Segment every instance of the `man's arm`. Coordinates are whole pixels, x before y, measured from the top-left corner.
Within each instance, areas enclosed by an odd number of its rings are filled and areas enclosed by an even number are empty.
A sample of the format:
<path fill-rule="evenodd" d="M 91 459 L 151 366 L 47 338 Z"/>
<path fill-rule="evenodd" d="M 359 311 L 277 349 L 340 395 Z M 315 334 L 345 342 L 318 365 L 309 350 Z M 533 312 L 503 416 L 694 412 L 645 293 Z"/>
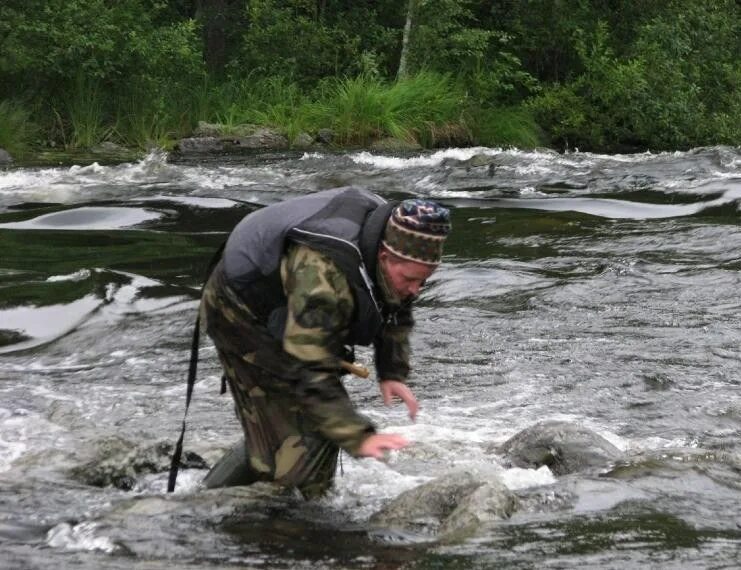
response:
<path fill-rule="evenodd" d="M 418 404 L 416 398 L 411 390 L 405 383 L 410 370 L 410 345 L 409 338 L 414 322 L 410 303 L 400 307 L 392 316 L 385 325 L 374 342 L 376 371 L 380 380 L 379 386 L 384 403 L 389 406 L 395 398 L 401 399 L 407 407 L 411 420 L 415 419 L 418 409 Z"/>
<path fill-rule="evenodd" d="M 298 397 L 307 416 L 322 434 L 353 455 L 360 455 L 360 446 L 375 430 L 371 422 L 356 412 L 340 380 L 340 356 L 354 310 L 354 302 L 347 279 L 330 258 L 306 246 L 295 244 L 290 247 L 281 264 L 281 274 L 288 303 L 286 326 L 283 343 L 284 350 L 305 364 L 296 388 Z"/>

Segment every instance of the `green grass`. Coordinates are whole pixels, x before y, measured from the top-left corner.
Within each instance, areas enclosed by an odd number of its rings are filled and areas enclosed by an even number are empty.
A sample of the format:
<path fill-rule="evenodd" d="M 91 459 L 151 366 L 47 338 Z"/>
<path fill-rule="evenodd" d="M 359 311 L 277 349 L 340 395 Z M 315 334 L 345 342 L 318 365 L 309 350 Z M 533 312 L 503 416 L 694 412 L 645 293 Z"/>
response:
<path fill-rule="evenodd" d="M 469 122 L 473 127 L 473 136 L 477 143 L 484 146 L 534 148 L 543 144 L 543 135 L 531 112 L 526 107 L 502 107 L 504 108 L 474 109 L 469 110 Z"/>
<path fill-rule="evenodd" d="M 94 81 L 87 79 L 81 72 L 75 80 L 75 86 L 64 99 L 60 110 L 56 111 L 65 146 L 74 149 L 84 148 L 88 149 L 107 139 L 113 131 L 113 126 L 109 124 L 108 118 L 105 111 L 105 96 L 98 85 Z"/>
<path fill-rule="evenodd" d="M 464 97 L 448 76 L 430 73 L 422 73 L 405 80 L 394 83 L 386 83 L 370 77 L 359 77 L 340 80 L 330 87 L 323 103 L 324 119 L 335 131 L 341 143 L 366 144 L 374 139 L 389 136 L 412 142 L 418 142 L 424 146 L 436 146 L 447 141 L 453 133 L 466 133 L 463 119 Z"/>
<path fill-rule="evenodd" d="M 6 149 L 13 157 L 21 157 L 28 152 L 34 140 L 39 135 L 39 128 L 32 118 L 32 112 L 18 101 L 4 100 L 0 102 L 0 148 Z"/>

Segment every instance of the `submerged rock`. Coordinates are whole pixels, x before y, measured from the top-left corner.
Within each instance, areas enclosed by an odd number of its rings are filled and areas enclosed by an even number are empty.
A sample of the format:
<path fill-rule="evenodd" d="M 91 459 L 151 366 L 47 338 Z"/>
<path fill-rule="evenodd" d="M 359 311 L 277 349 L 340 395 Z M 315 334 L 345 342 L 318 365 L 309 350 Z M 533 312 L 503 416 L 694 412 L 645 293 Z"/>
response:
<path fill-rule="evenodd" d="M 468 534 L 484 523 L 507 518 L 516 510 L 517 500 L 513 493 L 492 473 L 484 477 L 467 471 L 450 473 L 413 489 L 404 492 L 371 518 L 371 525 L 400 529 L 404 531 L 429 535 L 434 534 L 447 539 Z"/>
<path fill-rule="evenodd" d="M 620 450 L 600 435 L 589 429 L 566 422 L 550 421 L 537 424 L 522 431 L 508 440 L 497 451 L 503 454 L 516 466 L 524 468 L 538 468 L 545 465 L 556 475 L 563 475 L 593 468 L 605 467 L 624 456 Z"/>
<path fill-rule="evenodd" d="M 618 461 L 604 476 L 617 479 L 628 480 L 634 480 L 654 476 L 667 476 L 676 477 L 678 473 L 691 470 L 703 474 L 715 482 L 732 489 L 741 490 L 741 480 L 738 475 L 741 471 L 741 453 L 718 450 L 711 450 L 699 448 L 666 448 L 664 449 L 647 451 Z"/>
<path fill-rule="evenodd" d="M 164 441 L 142 445 L 114 436 L 98 442 L 95 447 L 92 460 L 71 470 L 72 477 L 85 484 L 100 487 L 112 486 L 124 490 L 130 490 L 135 487 L 137 475 L 163 472 L 169 470 L 173 447 L 172 443 Z M 207 467 L 205 461 L 198 455 L 192 452 L 185 452 L 180 467 L 203 469 Z"/>

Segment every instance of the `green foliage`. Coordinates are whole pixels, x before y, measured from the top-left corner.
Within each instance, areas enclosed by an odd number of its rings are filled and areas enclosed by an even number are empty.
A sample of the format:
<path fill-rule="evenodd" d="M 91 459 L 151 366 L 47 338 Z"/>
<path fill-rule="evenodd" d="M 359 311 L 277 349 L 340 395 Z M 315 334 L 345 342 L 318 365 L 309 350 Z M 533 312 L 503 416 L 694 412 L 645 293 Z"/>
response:
<path fill-rule="evenodd" d="M 247 9 L 249 25 L 242 38 L 242 47 L 237 58 L 228 66 L 232 76 L 249 73 L 261 76 L 291 76 L 302 82 L 309 78 L 314 81 L 323 77 L 341 75 L 350 71 L 349 66 L 359 55 L 359 38 L 340 27 L 328 26 L 321 20 L 317 19 L 307 7 L 307 2 L 282 2 L 275 0 L 262 0 L 249 3 Z"/>
<path fill-rule="evenodd" d="M 741 46 L 738 34 L 740 19 L 731 2 L 708 3 L 686 0 L 672 3 L 661 15 L 646 22 L 639 30 L 630 54 L 622 57 L 615 56 L 607 23 L 601 22 L 591 34 L 577 29 L 574 44 L 582 65 L 582 72 L 568 83 L 549 86 L 530 103 L 537 119 L 558 146 L 605 149 L 622 146 L 661 149 L 677 149 L 722 143 L 737 144 L 741 141 L 741 91 L 738 87 L 741 74 Z"/>
<path fill-rule="evenodd" d="M 12 156 L 21 157 L 28 151 L 35 138 L 38 134 L 38 126 L 33 122 L 31 111 L 25 106 L 19 102 L 8 100 L 2 100 L 0 103 L 0 147 L 9 152 Z"/>
<path fill-rule="evenodd" d="M 555 146 L 605 150 L 640 148 L 665 149 L 741 142 L 741 6 L 736 0 L 668 0 L 505 0 L 493 3 L 480 0 L 418 0 L 409 46 L 409 79 L 396 82 L 407 3 L 396 0 L 345 2 L 338 0 L 226 0 L 223 4 L 185 0 L 3 0 L 0 4 L 0 98 L 24 103 L 4 103 L 0 117 L 0 143 L 18 150 L 38 139 L 81 149 L 107 139 L 143 148 L 153 144 L 167 146 L 201 120 L 226 123 L 227 129 L 245 123 L 273 126 L 291 137 L 325 127 L 334 127 L 342 144 L 365 144 L 379 137 L 392 136 L 432 146 L 472 142 L 532 146 L 545 136 Z"/>
<path fill-rule="evenodd" d="M 513 102 L 537 89 L 537 82 L 527 71 L 523 70 L 519 59 L 510 49 L 511 35 L 499 30 L 482 28 L 477 21 L 472 9 L 477 2 L 453 0 L 428 0 L 420 3 L 419 22 L 412 35 L 410 66 L 412 70 L 429 69 L 444 73 L 454 71 L 460 79 L 470 98 L 481 105 L 496 105 Z"/>
<path fill-rule="evenodd" d="M 530 110 L 524 107 L 482 108 L 475 108 L 470 111 L 471 119 L 467 122 L 472 125 L 472 134 L 477 143 L 484 146 L 503 147 L 534 148 L 543 144 L 543 135 Z"/>

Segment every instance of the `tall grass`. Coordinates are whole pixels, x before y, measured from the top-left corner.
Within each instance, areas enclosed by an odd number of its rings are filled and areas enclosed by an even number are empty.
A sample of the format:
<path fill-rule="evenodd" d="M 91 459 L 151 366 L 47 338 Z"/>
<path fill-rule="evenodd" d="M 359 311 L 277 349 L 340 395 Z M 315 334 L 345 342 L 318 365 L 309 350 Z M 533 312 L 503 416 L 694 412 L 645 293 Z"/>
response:
<path fill-rule="evenodd" d="M 16 157 L 23 156 L 30 148 L 34 139 L 39 134 L 39 128 L 32 118 L 32 112 L 19 102 L 6 100 L 0 101 L 0 147 L 8 151 L 11 155 Z"/>
<path fill-rule="evenodd" d="M 269 126 L 279 130 L 293 140 L 300 132 L 315 132 L 322 128 L 332 128 L 338 143 L 363 145 L 382 137 L 394 137 L 410 142 L 418 142 L 425 146 L 434 146 L 452 141 L 465 142 L 471 138 L 463 120 L 464 94 L 447 75 L 423 73 L 401 82 L 388 83 L 367 75 L 351 78 L 325 80 L 313 92 L 306 92 L 288 78 L 249 79 L 225 84 L 218 88 L 220 108 L 200 120 L 220 123 L 227 134 L 245 123 Z"/>
<path fill-rule="evenodd" d="M 69 148 L 90 148 L 101 142 L 110 136 L 113 131 L 113 127 L 106 116 L 104 104 L 105 98 L 98 84 L 81 73 L 75 78 L 75 87 L 64 97 L 61 111 L 57 110 L 56 112 L 65 146 Z"/>
<path fill-rule="evenodd" d="M 57 135 L 68 149 L 90 148 L 107 139 L 141 149 L 157 146 L 168 149 L 177 139 L 190 135 L 198 122 L 219 123 L 223 134 L 238 134 L 246 124 L 275 128 L 293 141 L 301 133 L 315 134 L 322 128 L 332 128 L 337 144 L 362 146 L 387 136 L 426 147 L 457 146 L 475 143 L 496 146 L 505 145 L 531 147 L 540 144 L 539 129 L 525 108 L 496 109 L 473 107 L 460 82 L 448 75 L 424 72 L 397 82 L 387 82 L 368 74 L 350 78 L 330 78 L 321 82 L 312 90 L 305 90 L 289 77 L 249 78 L 213 84 L 206 78 L 197 85 L 166 85 L 155 82 L 129 83 L 125 92 L 113 94 L 104 91 L 94 82 L 79 76 L 67 97 L 55 106 Z M 2 102 L 0 106 L 0 145 L 15 153 L 31 142 L 35 133 L 30 113 L 18 104 Z"/>
<path fill-rule="evenodd" d="M 376 138 L 389 136 L 429 146 L 445 143 L 454 133 L 456 138 L 466 133 L 463 115 L 465 97 L 448 76 L 425 72 L 396 83 L 384 83 L 375 78 L 362 76 L 340 80 L 330 87 L 323 103 L 324 118 L 335 131 L 340 142 L 364 144 Z"/>

